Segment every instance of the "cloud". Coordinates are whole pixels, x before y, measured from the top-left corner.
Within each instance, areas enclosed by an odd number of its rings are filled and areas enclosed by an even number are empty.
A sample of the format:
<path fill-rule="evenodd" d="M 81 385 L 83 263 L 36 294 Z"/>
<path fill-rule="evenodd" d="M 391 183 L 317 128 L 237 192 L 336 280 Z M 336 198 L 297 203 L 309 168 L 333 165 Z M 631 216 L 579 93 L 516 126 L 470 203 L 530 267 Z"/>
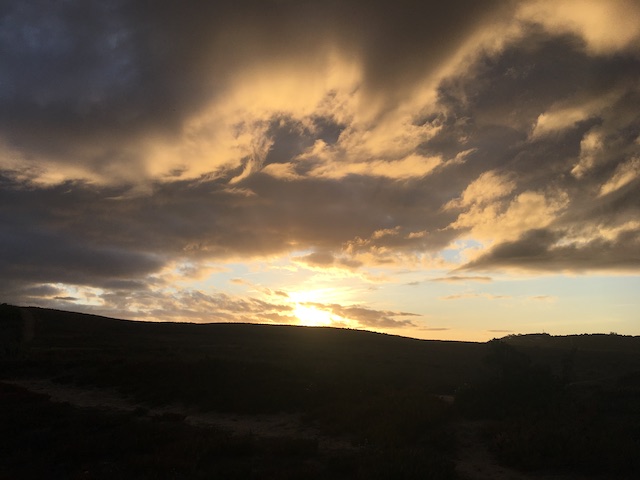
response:
<path fill-rule="evenodd" d="M 161 312 L 176 308 L 175 318 L 203 318 L 198 309 L 218 309 L 221 319 L 258 318 L 238 312 L 264 310 L 264 321 L 292 321 L 286 308 L 233 297 L 170 293 L 173 286 L 204 280 L 234 262 L 289 262 L 292 269 L 341 272 L 362 278 L 387 278 L 389 270 L 447 269 L 464 271 L 640 271 L 637 257 L 640 205 L 637 193 L 640 116 L 638 6 L 632 1 L 485 2 L 451 1 L 445 3 L 368 1 L 223 1 L 205 5 L 192 1 L 19 2 L 4 2 L 0 27 L 0 171 L 0 295 L 15 302 L 58 301 L 72 297 L 136 315 L 173 315 Z M 354 309 L 340 311 L 373 328 L 403 324 L 398 314 Z M 447 251 L 457 241 L 472 242 L 463 265 Z M 487 275 L 453 275 L 432 281 L 491 281 Z"/>
<path fill-rule="evenodd" d="M 466 188 L 458 199 L 453 200 L 445 205 L 445 209 L 461 208 L 476 205 L 485 205 L 508 195 L 516 188 L 515 182 L 507 175 L 501 174 L 494 171 L 489 171 L 483 173 Z"/>
<path fill-rule="evenodd" d="M 629 229 L 620 231 L 613 239 L 607 239 L 601 236 L 566 243 L 560 234 L 545 229 L 528 231 L 517 240 L 498 244 L 487 253 L 460 268 L 463 270 L 478 270 L 523 269 L 543 271 L 574 271 L 579 272 L 605 270 L 616 271 L 636 271 L 640 266 L 640 261 L 636 253 L 640 247 L 640 229 L 636 226 Z"/>
<path fill-rule="evenodd" d="M 552 104 L 549 110 L 539 115 L 530 136 L 533 141 L 549 135 L 557 135 L 568 129 L 575 128 L 585 121 L 601 118 L 607 115 L 607 110 L 611 105 L 616 103 L 624 93 L 624 89 L 612 87 L 597 94 L 593 92 L 571 95 Z M 590 140 L 597 144 L 598 138 L 594 137 Z"/>
<path fill-rule="evenodd" d="M 80 4 L 11 1 L 5 7 L 2 26 L 4 50 L 0 99 L 0 123 L 6 146 L 20 158 L 20 166 L 39 170 L 34 179 L 46 184 L 72 178 L 104 183 L 136 182 L 138 178 L 170 178 L 178 172 L 182 178 L 191 178 L 226 167 L 239 167 L 244 159 L 270 146 L 259 126 L 284 112 L 299 120 L 321 111 L 335 119 L 351 121 L 348 137 L 367 149 L 408 139 L 400 132 L 411 130 L 411 120 L 404 115 L 387 115 L 391 106 L 415 99 L 414 94 L 427 77 L 438 78 L 438 71 L 471 34 L 505 8 L 495 1 L 477 8 L 458 0 L 449 3 L 445 11 L 405 1 L 390 10 L 386 1 L 377 1 L 364 3 L 357 0 L 319 4 L 315 2 L 248 1 L 220 2 L 204 7 L 196 2 L 155 2 L 153 7 L 134 1 L 87 2 Z M 369 120 L 383 114 L 390 120 L 378 132 L 388 132 L 391 143 L 367 134 Z M 409 141 L 421 141 L 419 133 Z"/>
<path fill-rule="evenodd" d="M 525 191 L 506 204 L 502 202 L 493 203 L 482 206 L 474 205 L 465 212 L 460 214 L 458 218 L 450 227 L 457 229 L 471 229 L 470 234 L 473 238 L 494 241 L 516 238 L 523 232 L 536 227 L 545 227 L 554 221 L 561 210 L 566 206 L 567 198 L 563 193 L 547 195 L 537 192 Z"/>
<path fill-rule="evenodd" d="M 325 266 L 333 265 L 335 260 L 334 256 L 330 253 L 324 252 L 314 252 L 309 254 L 302 257 L 296 257 L 295 260 L 311 265 L 324 267 Z"/>
<path fill-rule="evenodd" d="M 429 265 L 434 266 L 439 263 L 431 256 L 423 252 L 434 252 L 443 247 L 453 238 L 454 234 L 450 231 L 443 229 L 432 231 L 419 230 L 411 231 L 399 226 L 391 228 L 385 228 L 373 231 L 368 237 L 357 236 L 342 244 L 342 254 L 362 265 L 376 265 L 401 266 L 410 263 L 417 265 Z"/>
<path fill-rule="evenodd" d="M 531 300 L 539 302 L 547 302 L 551 303 L 557 301 L 558 298 L 556 296 L 546 295 L 535 295 L 537 296 L 533 296 L 527 297 Z"/>
<path fill-rule="evenodd" d="M 405 319 L 398 319 L 395 317 L 420 316 L 415 314 L 406 312 L 386 311 L 377 310 L 356 305 L 348 306 L 344 306 L 337 304 L 326 304 L 311 302 L 307 302 L 303 305 L 311 306 L 318 309 L 328 311 L 332 314 L 356 323 L 361 327 L 366 328 L 391 328 L 414 327 L 415 325 L 412 321 Z"/>
<path fill-rule="evenodd" d="M 443 162 L 438 158 L 428 158 L 418 155 L 412 154 L 399 160 L 385 161 L 386 160 L 368 161 L 364 161 L 356 163 L 344 163 L 326 162 L 324 166 L 312 169 L 310 173 L 318 177 L 335 178 L 341 178 L 348 175 L 357 175 L 378 176 L 401 180 L 416 177 L 423 177 L 431 172 Z"/>
<path fill-rule="evenodd" d="M 450 275 L 452 276 L 434 278 L 429 281 L 435 282 L 454 283 L 465 282 L 469 282 L 469 281 L 486 283 L 492 281 L 492 278 L 487 276 L 468 276 Z"/>
<path fill-rule="evenodd" d="M 579 179 L 595 167 L 599 161 L 599 157 L 601 157 L 604 149 L 602 136 L 598 129 L 594 129 L 586 134 L 580 142 L 580 154 L 579 161 L 570 172 Z"/>
<path fill-rule="evenodd" d="M 636 27 L 640 21 L 640 8 L 636 2 L 629 0 L 614 0 L 603 2 L 596 0 L 562 0 L 551 2 L 539 0 L 530 2 L 523 2 L 519 13 L 525 19 L 540 23 L 554 33 L 568 32 L 579 36 L 584 40 L 589 51 L 594 54 L 605 54 L 626 48 L 638 42 L 640 35 Z"/>
<path fill-rule="evenodd" d="M 441 297 L 438 299 L 447 301 L 452 300 L 456 300 L 473 299 L 477 298 L 489 300 L 497 300 L 511 298 L 511 296 L 507 295 L 497 295 L 485 293 L 475 293 L 467 292 L 469 293 L 454 294 Z"/>
<path fill-rule="evenodd" d="M 635 157 L 630 160 L 617 166 L 611 178 L 603 184 L 600 190 L 600 196 L 606 195 L 619 189 L 636 180 L 640 177 L 640 157 Z"/>
<path fill-rule="evenodd" d="M 24 282 L 53 283 L 61 282 L 75 284 L 89 285 L 99 287 L 107 287 L 115 281 L 125 281 L 129 279 L 152 274 L 160 269 L 164 261 L 159 256 L 141 251 L 100 245 L 87 245 L 59 235 L 18 228 L 7 224 L 0 236 L 0 245 L 3 255 L 0 259 L 0 275 L 4 278 L 10 278 L 17 284 Z"/>
<path fill-rule="evenodd" d="M 133 312 L 135 316 L 149 320 L 162 321 L 185 321 L 201 323 L 218 322 L 274 323 L 297 323 L 297 319 L 293 314 L 293 307 L 286 303 L 277 303 L 265 301 L 258 298 L 233 296 L 222 292 L 215 292 L 209 293 L 196 290 L 184 290 L 180 292 L 158 290 L 145 293 L 135 292 L 109 293 L 101 296 L 101 305 L 90 308 L 93 312 L 118 311 L 125 318 L 131 318 Z"/>

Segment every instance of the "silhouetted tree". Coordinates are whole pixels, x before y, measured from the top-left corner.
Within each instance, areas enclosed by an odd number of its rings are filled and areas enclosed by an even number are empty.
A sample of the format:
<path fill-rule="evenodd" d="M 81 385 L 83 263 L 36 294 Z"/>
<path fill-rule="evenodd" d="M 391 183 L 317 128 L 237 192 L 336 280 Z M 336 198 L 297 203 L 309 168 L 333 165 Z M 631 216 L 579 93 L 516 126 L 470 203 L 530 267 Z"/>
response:
<path fill-rule="evenodd" d="M 531 359 L 521 351 L 501 340 L 493 340 L 487 343 L 487 353 L 484 359 L 490 373 L 486 379 L 461 390 L 456 397 L 456 403 L 464 414 L 474 417 L 504 418 L 518 412 L 536 410 L 543 410 L 554 405 L 554 400 L 561 392 L 561 384 L 558 378 L 553 375 L 549 369 L 542 366 L 532 364 Z"/>
<path fill-rule="evenodd" d="M 19 349 L 22 335 L 22 322 L 19 308 L 3 303 L 0 307 L 0 358 L 6 358 L 14 356 Z"/>

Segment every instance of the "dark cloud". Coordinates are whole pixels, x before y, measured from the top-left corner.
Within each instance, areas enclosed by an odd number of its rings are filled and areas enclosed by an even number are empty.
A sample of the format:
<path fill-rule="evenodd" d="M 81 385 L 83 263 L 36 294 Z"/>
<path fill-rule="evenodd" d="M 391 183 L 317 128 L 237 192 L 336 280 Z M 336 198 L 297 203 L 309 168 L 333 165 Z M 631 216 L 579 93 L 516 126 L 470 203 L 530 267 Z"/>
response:
<path fill-rule="evenodd" d="M 581 50 L 573 37 L 548 37 L 536 32 L 533 36 L 527 36 L 519 43 L 513 44 L 497 57 L 491 56 L 479 60 L 473 75 L 452 78 L 442 83 L 440 90 L 440 101 L 446 118 L 433 120 L 444 126 L 437 135 L 423 146 L 425 152 L 453 156 L 461 150 L 474 149 L 465 163 L 451 168 L 439 177 L 458 192 L 465 187 L 463 183 L 485 171 L 497 168 L 517 175 L 522 189 L 537 189 L 549 184 L 549 179 L 562 188 L 576 187 L 575 179 L 570 175 L 571 168 L 578 161 L 581 141 L 586 133 L 596 125 L 603 125 L 607 133 L 608 155 L 615 166 L 637 147 L 633 145 L 639 133 L 637 113 L 625 115 L 620 119 L 611 118 L 609 112 L 620 112 L 639 104 L 637 83 L 629 81 L 639 67 L 638 58 L 630 56 L 612 59 L 608 57 L 594 59 Z M 578 106 L 621 91 L 620 100 L 613 99 L 611 105 L 603 105 L 603 109 L 586 114 L 586 118 L 553 135 L 527 141 L 538 118 L 559 102 L 575 101 Z M 600 178 L 604 172 L 593 171 L 595 178 Z M 624 107 L 619 104 L 623 97 L 627 103 Z"/>
<path fill-rule="evenodd" d="M 176 258 L 194 259 L 211 258 L 222 260 L 235 256 L 250 258 L 287 252 L 294 245 L 315 246 L 322 249 L 304 259 L 309 264 L 326 266 L 333 263 L 344 268 L 356 268 L 361 264 L 347 255 L 333 260 L 333 251 L 340 255 L 342 246 L 356 238 L 369 237 L 392 222 L 408 224 L 417 230 L 424 227 L 422 220 L 413 216 L 420 211 L 432 216 L 425 204 L 405 208 L 406 202 L 393 199 L 394 191 L 402 198 L 402 186 L 363 177 L 340 182 L 331 180 L 280 181 L 267 176 L 257 176 L 246 182 L 257 194 L 249 197 L 230 192 L 219 181 L 179 182 L 158 185 L 151 195 L 117 199 L 121 190 L 78 183 L 69 183 L 46 188 L 34 188 L 5 179 L 0 195 L 2 199 L 0 214 L 4 227 L 0 237 L 3 249 L 0 267 L 6 278 L 36 282 L 57 282 L 113 288 L 140 289 L 145 278 Z M 419 249 L 445 244 L 447 239 L 409 238 L 392 240 L 376 239 L 369 246 L 387 244 Z"/>
<path fill-rule="evenodd" d="M 97 286 L 113 286 L 115 281 L 144 276 L 158 270 L 164 262 L 152 254 L 113 247 L 106 248 L 75 242 L 72 238 L 27 228 L 16 229 L 8 226 L 0 235 L 0 249 L 3 253 L 0 263 L 0 276 L 18 282 L 23 281 L 47 283 L 65 282 L 63 283 Z"/>
<path fill-rule="evenodd" d="M 374 91 L 386 91 L 388 101 L 398 101 L 410 92 L 410 88 L 441 63 L 445 62 L 462 44 L 475 29 L 479 29 L 487 19 L 511 8 L 513 2 L 486 2 L 479 4 L 472 2 L 457 0 L 446 4 L 431 4 L 409 1 L 394 2 L 392 6 L 386 1 L 373 2 L 373 9 L 367 4 L 366 13 L 359 12 L 363 21 L 357 23 L 365 32 L 365 69 L 368 88 Z"/>
<path fill-rule="evenodd" d="M 323 252 L 313 252 L 313 253 L 300 257 L 295 258 L 304 263 L 311 265 L 324 267 L 333 265 L 335 260 L 333 255 L 331 253 Z"/>
<path fill-rule="evenodd" d="M 565 244 L 560 241 L 563 237 L 548 230 L 537 230 L 526 232 L 519 240 L 501 243 L 479 258 L 463 266 L 461 270 L 483 270 L 501 268 L 515 268 L 545 271 L 585 271 L 594 270 L 637 271 L 640 266 L 640 229 L 635 229 L 621 232 L 611 240 L 600 238 L 584 242 L 577 241 L 571 244 Z"/>
<path fill-rule="evenodd" d="M 4 141 L 28 155 L 38 155 L 52 162 L 68 164 L 78 163 L 102 173 L 126 166 L 144 176 L 139 144 L 147 135 L 179 136 L 186 120 L 206 105 L 223 96 L 236 74 L 254 65 L 287 60 L 308 65 L 309 60 L 334 44 L 363 58 L 367 88 L 373 94 L 405 91 L 425 73 L 441 64 L 471 30 L 481 24 L 502 2 L 474 6 L 466 1 L 452 1 L 440 13 L 437 6 L 408 1 L 399 3 L 350 1 L 343 2 L 235 0 L 216 3 L 119 0 L 77 2 L 13 1 L 3 2 L 0 41 L 0 126 Z M 272 155 L 291 153 L 291 148 L 277 146 Z M 329 126 L 320 137 L 335 138 L 335 129 Z"/>
<path fill-rule="evenodd" d="M 313 118 L 311 125 L 305 125 L 291 118 L 282 117 L 272 119 L 266 134 L 273 142 L 263 162 L 264 166 L 274 163 L 289 163 L 313 145 L 315 141 L 321 140 L 328 144 L 335 144 L 344 126 L 337 124 L 332 118 L 319 117 Z M 296 165 L 300 169 L 299 173 L 304 173 L 305 165 Z"/>
<path fill-rule="evenodd" d="M 505 214 L 509 204 L 526 192 L 532 192 L 565 204 L 555 209 L 553 220 L 543 219 L 543 212 L 538 211 L 547 228 L 510 232 L 519 239 L 500 242 L 489 252 L 466 265 L 465 269 L 489 270 L 506 266 L 534 270 L 565 270 L 584 271 L 594 269 L 637 270 L 637 225 L 629 224 L 640 212 L 636 192 L 640 176 L 637 165 L 640 133 L 640 90 L 637 82 L 638 56 L 628 54 L 593 56 L 586 51 L 582 40 L 570 35 L 551 36 L 534 25 L 521 41 L 511 44 L 500 54 L 481 57 L 470 75 L 451 78 L 440 85 L 440 100 L 444 113 L 428 120 L 443 125 L 439 133 L 422 147 L 426 153 L 439 153 L 451 156 L 464 149 L 472 149 L 465 162 L 451 167 L 432 179 L 459 191 L 483 173 L 492 170 L 514 180 L 514 190 L 492 204 L 494 218 L 478 214 L 477 221 L 495 221 L 494 231 L 501 232 L 500 215 Z M 550 130 L 542 134 L 542 120 L 550 120 Z M 575 121 L 566 121 L 569 115 L 575 115 Z M 461 214 L 468 213 L 467 207 L 462 207 Z M 597 231 L 610 231 L 604 237 Z"/>

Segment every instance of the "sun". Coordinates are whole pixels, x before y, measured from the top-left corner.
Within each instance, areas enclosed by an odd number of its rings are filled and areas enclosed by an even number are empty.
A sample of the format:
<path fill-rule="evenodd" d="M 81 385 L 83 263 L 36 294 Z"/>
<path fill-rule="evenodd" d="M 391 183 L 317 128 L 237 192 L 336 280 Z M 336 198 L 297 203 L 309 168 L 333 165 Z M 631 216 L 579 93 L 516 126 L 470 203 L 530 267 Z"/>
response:
<path fill-rule="evenodd" d="M 329 326 L 332 322 L 331 312 L 313 307 L 297 304 L 294 310 L 294 314 L 299 320 L 301 325 L 308 326 Z"/>
<path fill-rule="evenodd" d="M 293 310 L 293 314 L 298 320 L 300 325 L 307 326 L 329 326 L 337 324 L 343 324 L 345 320 L 340 316 L 334 313 L 332 306 L 342 302 L 344 295 L 344 291 L 331 287 L 329 288 L 319 288 L 307 290 L 297 290 L 288 292 L 289 297 Z"/>

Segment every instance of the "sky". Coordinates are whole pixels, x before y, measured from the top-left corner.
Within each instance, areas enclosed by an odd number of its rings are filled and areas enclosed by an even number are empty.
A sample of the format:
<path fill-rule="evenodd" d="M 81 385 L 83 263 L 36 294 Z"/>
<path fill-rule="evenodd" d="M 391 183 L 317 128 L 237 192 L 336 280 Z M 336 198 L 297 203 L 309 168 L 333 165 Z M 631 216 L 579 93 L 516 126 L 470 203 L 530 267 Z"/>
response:
<path fill-rule="evenodd" d="M 95 1 L 4 0 L 0 6 L 0 302 L 71 310 L 137 320 L 205 322 L 244 322 L 356 328 L 420 338 L 482 341 L 511 334 L 544 332 L 558 335 L 595 332 L 640 335 L 640 2 L 630 0 L 470 1 L 343 0 Z"/>

